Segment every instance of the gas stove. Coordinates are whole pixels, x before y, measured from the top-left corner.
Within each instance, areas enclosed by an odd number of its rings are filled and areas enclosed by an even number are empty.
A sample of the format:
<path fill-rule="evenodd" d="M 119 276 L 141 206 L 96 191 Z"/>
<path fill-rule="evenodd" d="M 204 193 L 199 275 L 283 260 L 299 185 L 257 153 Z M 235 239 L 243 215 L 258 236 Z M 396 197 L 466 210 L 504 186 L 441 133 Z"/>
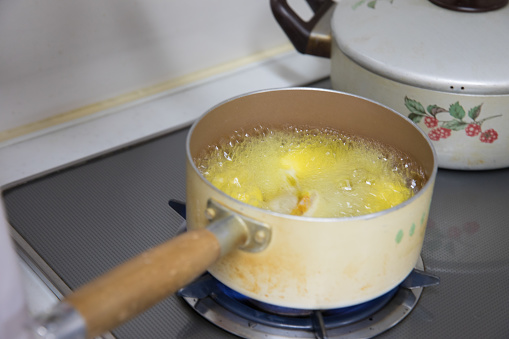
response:
<path fill-rule="evenodd" d="M 424 287 L 438 284 L 438 279 L 425 273 L 421 270 L 415 269 L 401 285 L 381 296 L 367 302 L 348 307 L 326 310 L 304 310 L 287 308 L 263 303 L 249 298 L 230 289 L 207 273 L 177 293 L 198 313 L 215 325 L 242 338 L 259 339 L 265 338 L 280 339 L 294 338 L 323 339 L 346 338 L 371 338 L 390 329 L 406 317 L 416 305 Z M 423 267 L 420 261 L 419 266 Z"/>
<path fill-rule="evenodd" d="M 245 311 L 245 306 L 253 304 L 216 284 L 203 289 L 201 284 L 211 280 L 210 276 L 205 276 L 105 336 L 121 339 L 136 338 L 181 338 L 196 339 L 233 338 L 363 338 L 375 336 L 381 338 L 509 338 L 509 283 L 509 228 L 505 226 L 509 215 L 506 205 L 509 200 L 509 169 L 473 172 L 440 170 L 437 177 L 420 265 L 415 272 L 440 277 L 440 284 L 409 285 L 382 297 L 372 310 L 350 310 L 349 318 L 332 322 L 348 322 L 346 333 L 327 322 L 334 312 L 310 311 L 305 314 L 290 314 L 290 320 L 262 305 L 255 305 L 254 311 Z M 19 254 L 58 297 L 66 294 L 133 256 L 174 236 L 181 230 L 185 218 L 167 204 L 169 199 L 185 201 L 185 140 L 188 130 L 187 125 L 114 151 L 43 174 L 31 180 L 13 185 L 2 193 Z M 410 302 L 401 302 L 403 308 L 395 312 L 403 315 L 381 330 L 378 320 L 385 318 L 395 299 L 402 298 L 401 293 L 410 297 Z M 240 324 L 231 321 L 240 312 L 248 315 Z M 311 85 L 317 87 L 331 87 L 327 79 Z M 241 305 L 239 311 L 230 312 L 232 303 Z M 358 331 L 359 323 L 368 323 L 367 330 Z M 256 320 L 256 312 L 265 313 Z M 215 325 L 210 318 L 219 319 Z M 282 310 L 286 314 L 295 310 Z M 273 326 L 277 330 L 265 330 Z"/>

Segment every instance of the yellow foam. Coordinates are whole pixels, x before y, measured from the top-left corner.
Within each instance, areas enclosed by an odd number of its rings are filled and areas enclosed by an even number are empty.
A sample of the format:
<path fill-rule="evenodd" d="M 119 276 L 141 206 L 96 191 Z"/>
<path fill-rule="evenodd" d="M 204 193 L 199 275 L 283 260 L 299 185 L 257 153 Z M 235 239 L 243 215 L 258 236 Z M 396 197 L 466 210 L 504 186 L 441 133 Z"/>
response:
<path fill-rule="evenodd" d="M 248 133 L 249 137 L 217 147 L 211 147 L 212 151 L 201 159 L 196 159 L 203 174 L 213 185 L 232 197 L 255 206 L 283 213 L 321 217 L 341 217 L 367 214 L 393 207 L 408 199 L 414 194 L 414 190 L 407 185 L 418 170 L 397 162 L 402 157 L 398 154 L 387 153 L 380 145 L 363 140 L 351 138 L 334 131 L 315 131 L 289 129 L 280 130 L 266 130 L 262 133 Z"/>

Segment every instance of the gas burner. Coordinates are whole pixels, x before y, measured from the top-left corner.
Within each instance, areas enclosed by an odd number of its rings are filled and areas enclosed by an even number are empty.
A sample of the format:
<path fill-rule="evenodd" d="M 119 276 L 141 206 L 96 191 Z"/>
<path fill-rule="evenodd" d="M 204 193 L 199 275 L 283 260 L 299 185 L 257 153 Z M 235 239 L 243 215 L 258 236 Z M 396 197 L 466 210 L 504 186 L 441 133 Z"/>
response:
<path fill-rule="evenodd" d="M 421 295 L 423 288 L 438 284 L 439 279 L 424 272 L 422 260 L 419 261 L 416 267 L 400 286 L 385 294 L 373 300 L 354 306 L 329 310 L 306 310 L 294 309 L 266 304 L 249 298 L 230 289 L 207 273 L 188 286 L 180 290 L 178 294 L 197 312 L 212 323 L 229 332 L 240 337 L 254 339 L 262 338 L 266 339 L 303 338 L 319 339 L 350 338 L 370 338 L 380 334 L 393 327 L 406 317 L 415 306 Z"/>
<path fill-rule="evenodd" d="M 348 338 L 371 338 L 384 332 L 393 327 L 406 317 L 415 306 L 421 295 L 424 287 L 433 286 L 439 284 L 439 278 L 426 273 L 420 257 L 415 268 L 400 285 L 383 295 L 370 301 L 349 307 L 326 310 L 311 310 L 295 309 L 264 303 L 245 296 L 227 287 L 207 272 L 189 285 L 181 289 L 178 293 L 192 308 L 209 321 L 221 328 L 239 337 L 253 339 L 274 339 L 297 338 L 323 339 Z M 184 218 L 186 217 L 185 203 L 173 200 L 168 204 Z M 180 227 L 179 233 L 186 230 L 185 220 Z"/>

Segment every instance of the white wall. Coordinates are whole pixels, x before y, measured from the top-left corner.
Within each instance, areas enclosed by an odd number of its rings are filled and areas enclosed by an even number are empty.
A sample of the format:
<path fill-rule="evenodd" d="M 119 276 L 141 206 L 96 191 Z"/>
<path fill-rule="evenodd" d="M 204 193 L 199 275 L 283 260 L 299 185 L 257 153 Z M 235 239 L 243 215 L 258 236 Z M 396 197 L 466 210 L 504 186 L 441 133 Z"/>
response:
<path fill-rule="evenodd" d="M 288 40 L 272 16 L 268 0 L 80 0 L 1 0 L 0 5 L 0 132 L 40 120 L 132 91 L 176 78 L 286 44 Z M 297 7 L 306 12 L 305 2 L 297 2 Z"/>

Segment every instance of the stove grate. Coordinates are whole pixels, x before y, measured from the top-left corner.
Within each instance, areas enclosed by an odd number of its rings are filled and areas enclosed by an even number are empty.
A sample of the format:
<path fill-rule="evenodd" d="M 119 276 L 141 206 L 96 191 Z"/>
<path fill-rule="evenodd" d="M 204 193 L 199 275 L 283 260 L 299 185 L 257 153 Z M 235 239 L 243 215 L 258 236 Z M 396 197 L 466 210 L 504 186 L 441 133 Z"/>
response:
<path fill-rule="evenodd" d="M 231 333 L 244 338 L 258 339 L 309 338 L 325 339 L 344 338 L 370 338 L 384 332 L 397 324 L 407 316 L 417 303 L 424 287 L 438 284 L 439 279 L 422 271 L 423 264 L 421 259 L 415 268 L 400 286 L 373 300 L 357 305 L 343 308 L 328 310 L 302 310 L 276 306 L 256 301 L 230 289 L 207 273 L 179 291 L 178 295 L 183 298 L 194 310 L 214 324 Z"/>

